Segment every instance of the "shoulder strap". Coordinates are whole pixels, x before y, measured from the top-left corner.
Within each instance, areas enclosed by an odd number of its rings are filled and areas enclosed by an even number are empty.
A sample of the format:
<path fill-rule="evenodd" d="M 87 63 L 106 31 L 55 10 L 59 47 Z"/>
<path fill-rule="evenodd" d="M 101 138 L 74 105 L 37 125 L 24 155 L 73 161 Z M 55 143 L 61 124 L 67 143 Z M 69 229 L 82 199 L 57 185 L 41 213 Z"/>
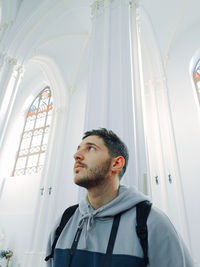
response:
<path fill-rule="evenodd" d="M 150 201 L 146 200 L 141 202 L 136 205 L 136 231 L 141 244 L 141 246 L 143 250 L 145 264 L 147 265 L 149 264 L 148 253 L 148 234 L 146 222 L 151 209 L 152 204 Z M 123 213 L 118 213 L 114 218 L 110 236 L 104 261 L 102 266 L 106 267 L 110 266 L 113 249 L 116 237 L 119 224 L 121 215 Z"/>
<path fill-rule="evenodd" d="M 148 231 L 146 222 L 151 209 L 152 204 L 150 201 L 146 200 L 141 202 L 136 205 L 136 232 L 140 241 L 141 246 L 143 250 L 144 256 L 144 260 L 146 265 L 150 264 L 149 263 L 148 252 Z"/>
<path fill-rule="evenodd" d="M 114 216 L 114 217 L 111 231 L 108 244 L 105 256 L 104 261 L 102 266 L 105 267 L 110 267 L 111 265 L 112 254 L 117 233 L 119 225 L 121 214 L 121 213 L 118 214 Z"/>
<path fill-rule="evenodd" d="M 45 261 L 48 261 L 51 257 L 52 259 L 54 255 L 54 251 L 59 237 L 62 231 L 67 223 L 78 207 L 78 204 L 71 206 L 65 210 L 62 216 L 60 223 L 55 232 L 55 238 L 53 242 L 51 250 L 51 254 L 45 258 Z"/>

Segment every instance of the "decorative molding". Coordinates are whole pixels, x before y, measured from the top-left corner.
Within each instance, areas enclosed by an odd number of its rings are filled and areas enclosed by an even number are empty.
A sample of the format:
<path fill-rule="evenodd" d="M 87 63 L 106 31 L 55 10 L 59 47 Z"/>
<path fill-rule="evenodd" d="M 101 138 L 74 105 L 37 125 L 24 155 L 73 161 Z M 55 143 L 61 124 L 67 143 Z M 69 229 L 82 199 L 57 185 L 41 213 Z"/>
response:
<path fill-rule="evenodd" d="M 132 9 L 132 7 L 138 8 L 139 7 L 138 0 L 129 0 L 129 5 Z"/>
<path fill-rule="evenodd" d="M 9 27 L 9 23 L 5 23 L 0 26 L 0 31 L 4 31 Z"/>
<path fill-rule="evenodd" d="M 19 64 L 17 59 L 15 58 L 10 57 L 7 53 L 3 52 L 0 52 L 0 72 L 1 70 L 4 65 L 6 66 L 5 70 L 6 72 L 12 69 L 13 74 L 16 79 L 18 79 L 18 77 L 22 77 L 25 71 L 25 69 L 23 65 Z"/>
<path fill-rule="evenodd" d="M 24 66 L 19 64 L 16 64 L 14 70 L 18 73 L 22 75 L 23 75 L 23 74 L 25 71 Z"/>
<path fill-rule="evenodd" d="M 12 58 L 6 54 L 5 59 L 5 63 L 7 63 L 7 64 L 15 66 L 17 63 L 17 59 L 16 58 Z"/>
<path fill-rule="evenodd" d="M 24 66 L 17 63 L 18 64 L 14 65 L 13 72 L 13 74 L 12 74 L 16 81 L 20 81 L 18 80 L 21 79 L 23 76 L 25 72 L 25 70 Z"/>
<path fill-rule="evenodd" d="M 17 59 L 15 58 L 10 57 L 7 53 L 3 52 L 0 52 L 0 72 L 4 67 L 6 72 L 10 69 L 15 67 L 17 64 Z"/>
<path fill-rule="evenodd" d="M 11 21 L 0 25 L 0 31 L 4 31 L 10 27 L 8 26 L 12 26 L 14 21 L 12 19 Z"/>
<path fill-rule="evenodd" d="M 111 1 L 114 1 L 112 0 L 96 0 L 92 3 L 94 4 L 91 4 L 91 14 L 92 18 L 97 17 L 95 16 L 100 15 L 104 12 L 106 5 L 107 7 L 109 3 L 110 4 Z"/>
<path fill-rule="evenodd" d="M 91 14 L 92 18 L 93 18 L 100 15 L 104 13 L 105 9 L 109 8 L 110 7 L 115 8 L 121 4 L 123 3 L 123 4 L 127 2 L 128 5 L 130 0 L 95 0 L 91 5 Z"/>
<path fill-rule="evenodd" d="M 91 17 L 93 18 L 103 14 L 106 8 L 110 7 L 115 8 L 123 4 L 124 6 L 124 4 L 131 7 L 138 7 L 138 0 L 94 0 L 94 1 L 91 5 Z"/>
<path fill-rule="evenodd" d="M 16 72 L 17 71 L 20 71 L 20 73 L 24 71 L 19 69 L 23 67 L 22 66 L 18 64 L 18 62 L 16 58 L 14 58 L 10 57 L 7 53 L 3 52 L 0 52 L 0 70 L 1 70 L 4 64 L 11 67 L 15 67 Z"/>

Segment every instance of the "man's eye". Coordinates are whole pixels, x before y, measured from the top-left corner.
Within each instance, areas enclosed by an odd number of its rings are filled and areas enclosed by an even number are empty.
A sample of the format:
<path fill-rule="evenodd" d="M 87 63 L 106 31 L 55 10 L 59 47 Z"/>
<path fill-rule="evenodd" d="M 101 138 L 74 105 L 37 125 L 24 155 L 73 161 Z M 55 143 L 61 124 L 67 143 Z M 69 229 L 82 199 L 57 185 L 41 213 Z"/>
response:
<path fill-rule="evenodd" d="M 90 151 L 94 151 L 95 149 L 95 148 L 91 146 L 88 148 Z"/>

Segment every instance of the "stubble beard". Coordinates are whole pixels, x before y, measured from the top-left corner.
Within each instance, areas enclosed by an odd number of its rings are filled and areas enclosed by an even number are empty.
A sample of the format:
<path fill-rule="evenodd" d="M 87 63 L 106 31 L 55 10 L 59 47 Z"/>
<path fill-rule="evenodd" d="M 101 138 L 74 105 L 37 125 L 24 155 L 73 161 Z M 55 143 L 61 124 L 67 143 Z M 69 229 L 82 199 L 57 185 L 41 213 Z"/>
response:
<path fill-rule="evenodd" d="M 103 184 L 107 178 L 111 163 L 111 159 L 109 158 L 102 164 L 98 166 L 91 168 L 89 168 L 86 166 L 83 167 L 87 170 L 87 174 L 84 176 L 75 180 L 75 183 L 80 186 L 85 188 L 88 189 L 94 188 Z"/>

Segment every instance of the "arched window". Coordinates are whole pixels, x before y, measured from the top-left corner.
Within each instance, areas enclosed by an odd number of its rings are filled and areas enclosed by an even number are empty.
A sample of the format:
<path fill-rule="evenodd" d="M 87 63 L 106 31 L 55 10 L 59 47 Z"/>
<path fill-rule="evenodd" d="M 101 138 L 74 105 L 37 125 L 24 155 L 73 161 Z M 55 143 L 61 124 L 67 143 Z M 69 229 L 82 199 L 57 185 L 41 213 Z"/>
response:
<path fill-rule="evenodd" d="M 199 102 L 200 104 L 200 62 L 199 60 L 194 70 L 193 76 L 196 89 Z"/>
<path fill-rule="evenodd" d="M 47 148 L 49 132 L 51 122 L 53 105 L 52 93 L 49 87 L 45 87 L 39 94 L 35 99 L 31 105 L 26 116 L 26 119 L 21 139 L 16 159 L 13 171 L 13 176 L 23 175 L 37 173 L 41 171 L 44 165 L 45 155 Z"/>

